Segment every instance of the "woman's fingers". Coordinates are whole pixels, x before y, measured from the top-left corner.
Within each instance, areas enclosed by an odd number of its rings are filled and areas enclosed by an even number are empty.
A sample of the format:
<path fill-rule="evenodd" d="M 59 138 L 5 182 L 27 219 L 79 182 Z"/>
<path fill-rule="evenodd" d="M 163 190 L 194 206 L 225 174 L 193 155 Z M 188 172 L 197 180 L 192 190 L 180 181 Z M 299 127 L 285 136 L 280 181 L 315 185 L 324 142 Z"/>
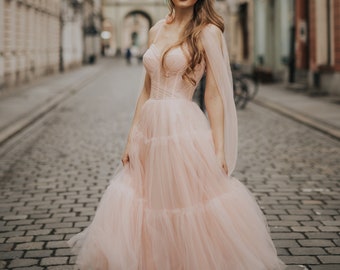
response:
<path fill-rule="evenodd" d="M 218 152 L 217 155 L 217 157 L 219 161 L 220 165 L 225 173 L 228 175 L 228 167 L 226 163 L 225 156 L 224 158 L 224 153 L 222 152 Z"/>
<path fill-rule="evenodd" d="M 222 167 L 223 169 L 228 176 L 228 168 L 225 162 L 224 164 L 223 162 Z"/>
<path fill-rule="evenodd" d="M 129 161 L 129 157 L 128 154 L 125 154 L 122 159 L 121 161 L 122 161 L 124 167 Z"/>

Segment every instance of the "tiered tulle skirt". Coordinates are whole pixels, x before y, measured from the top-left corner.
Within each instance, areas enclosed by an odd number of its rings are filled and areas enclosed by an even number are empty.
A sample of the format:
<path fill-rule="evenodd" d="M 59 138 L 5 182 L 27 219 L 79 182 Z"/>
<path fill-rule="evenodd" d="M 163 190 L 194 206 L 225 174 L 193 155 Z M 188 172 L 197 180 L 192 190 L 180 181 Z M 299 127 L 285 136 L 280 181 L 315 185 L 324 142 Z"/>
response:
<path fill-rule="evenodd" d="M 195 103 L 184 100 L 151 100 L 146 102 L 142 109 L 141 118 L 137 126 L 132 131 L 132 144 L 130 152 L 130 164 L 124 167 L 112 180 L 103 196 L 91 225 L 81 233 L 73 237 L 69 243 L 78 255 L 77 264 L 81 269 L 110 270 L 270 270 L 285 269 L 284 264 L 278 259 L 275 248 L 270 237 L 265 219 L 252 195 L 237 179 L 228 177 L 221 169 L 215 154 L 212 136 L 207 120 Z"/>

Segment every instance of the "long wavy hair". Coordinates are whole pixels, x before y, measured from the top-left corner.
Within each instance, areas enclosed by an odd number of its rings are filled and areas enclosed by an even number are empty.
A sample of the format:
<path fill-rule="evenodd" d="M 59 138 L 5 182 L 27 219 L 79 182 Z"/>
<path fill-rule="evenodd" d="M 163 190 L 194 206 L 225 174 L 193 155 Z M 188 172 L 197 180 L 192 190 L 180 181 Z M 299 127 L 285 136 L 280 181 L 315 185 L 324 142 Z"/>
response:
<path fill-rule="evenodd" d="M 189 55 L 187 56 L 188 60 L 188 64 L 186 68 L 182 77 L 194 85 L 197 83 L 193 77 L 193 74 L 196 66 L 201 63 L 204 58 L 204 50 L 202 45 L 200 41 L 200 34 L 202 30 L 205 26 L 209 24 L 213 24 L 220 28 L 223 33 L 224 27 L 223 19 L 217 13 L 214 8 L 214 0 L 198 0 L 194 6 L 193 15 L 192 19 L 188 22 L 180 36 L 181 37 L 177 43 L 166 49 L 162 56 L 162 67 L 165 67 L 164 59 L 166 55 L 172 48 L 185 45 L 186 43 Z M 172 0 L 167 0 L 169 11 L 168 18 L 174 18 L 175 14 L 175 7 Z"/>

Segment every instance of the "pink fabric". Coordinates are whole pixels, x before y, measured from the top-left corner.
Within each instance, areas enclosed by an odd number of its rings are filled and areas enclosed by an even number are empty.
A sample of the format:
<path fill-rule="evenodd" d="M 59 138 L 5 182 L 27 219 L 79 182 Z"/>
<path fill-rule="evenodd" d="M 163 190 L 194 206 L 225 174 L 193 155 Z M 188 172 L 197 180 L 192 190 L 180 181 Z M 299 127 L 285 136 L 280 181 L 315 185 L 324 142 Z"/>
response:
<path fill-rule="evenodd" d="M 233 172 L 236 164 L 237 155 L 238 133 L 236 110 L 233 95 L 233 84 L 228 52 L 222 33 L 215 25 L 209 25 L 202 32 L 202 42 L 209 62 L 223 102 L 224 108 L 224 120 L 225 152 L 226 161 L 229 175 Z"/>
<path fill-rule="evenodd" d="M 179 47 L 172 49 L 167 55 L 165 61 L 167 68 L 162 72 L 160 60 L 162 52 L 154 43 L 144 55 L 144 64 L 151 77 L 151 98 L 143 105 L 140 120 L 133 130 L 129 165 L 124 167 L 115 175 L 102 198 L 92 223 L 87 229 L 71 238 L 69 243 L 78 254 L 77 263 L 80 269 L 141 270 L 276 270 L 286 268 L 278 258 L 263 215 L 254 198 L 241 182 L 223 172 L 215 155 L 212 134 L 207 119 L 196 104 L 191 100 L 195 87 L 181 78 L 186 64 L 184 49 Z M 227 158 L 231 171 L 235 166 L 237 133 L 236 116 L 231 89 L 231 77 L 228 64 L 221 56 L 228 57 L 224 43 L 216 42 L 215 29 L 209 25 L 201 35 L 208 61 L 212 61 L 216 66 L 213 70 L 225 107 L 225 125 L 227 144 L 226 153 L 233 156 Z M 202 77 L 205 67 L 205 62 L 196 69 L 195 75 L 197 82 Z"/>

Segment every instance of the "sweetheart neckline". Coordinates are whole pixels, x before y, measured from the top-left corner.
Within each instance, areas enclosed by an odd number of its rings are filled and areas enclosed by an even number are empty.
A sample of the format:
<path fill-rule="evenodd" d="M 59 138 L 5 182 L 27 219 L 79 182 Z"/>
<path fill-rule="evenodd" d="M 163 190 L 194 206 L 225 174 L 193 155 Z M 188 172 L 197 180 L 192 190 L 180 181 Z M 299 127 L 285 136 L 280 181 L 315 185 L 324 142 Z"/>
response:
<path fill-rule="evenodd" d="M 161 56 L 161 52 L 158 47 L 155 43 L 151 43 L 151 44 L 148 49 L 148 50 L 152 50 L 157 58 L 160 60 Z M 180 49 L 181 53 L 184 55 L 185 55 L 184 51 L 182 47 L 183 46 L 178 46 L 171 48 L 169 52 L 174 50 L 176 49 Z M 201 63 L 199 64 L 197 65 L 200 66 L 203 64 Z M 202 62 L 205 63 L 204 58 Z M 184 67 L 183 70 L 185 69 Z"/>
<path fill-rule="evenodd" d="M 149 49 L 153 47 L 157 52 L 158 56 L 162 56 L 167 49 L 166 49 L 162 52 L 155 43 L 151 43 L 151 44 L 149 48 Z M 178 45 L 179 46 L 176 46 L 170 49 L 170 51 L 177 49 L 179 49 L 183 52 L 181 53 L 184 53 L 182 47 Z"/>

